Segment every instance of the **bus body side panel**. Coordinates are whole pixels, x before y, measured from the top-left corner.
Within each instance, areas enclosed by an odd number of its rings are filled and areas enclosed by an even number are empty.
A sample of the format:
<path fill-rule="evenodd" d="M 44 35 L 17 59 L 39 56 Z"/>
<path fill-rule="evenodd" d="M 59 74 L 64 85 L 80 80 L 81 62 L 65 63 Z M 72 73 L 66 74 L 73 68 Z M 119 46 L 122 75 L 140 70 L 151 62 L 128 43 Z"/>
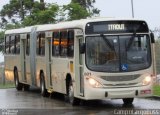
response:
<path fill-rule="evenodd" d="M 47 77 L 46 72 L 46 68 L 45 61 L 46 63 L 44 55 L 43 57 L 41 56 L 36 56 L 36 64 L 35 62 L 36 66 L 36 86 L 40 87 L 40 71 L 42 70 L 44 74 L 44 77 L 47 78 L 46 75 Z M 47 80 L 45 80 L 46 85 L 47 87 Z"/>
<path fill-rule="evenodd" d="M 7 80 L 15 81 L 14 80 L 14 72 L 13 74 L 14 70 L 14 67 L 17 67 L 18 70 L 19 80 L 21 80 L 21 71 L 20 60 L 19 62 L 20 58 L 20 55 L 14 55 L 8 54 L 10 55 L 4 55 L 4 61 L 5 59 L 4 63 L 5 62 L 4 66 L 5 64 L 5 76 Z"/>
<path fill-rule="evenodd" d="M 31 84 L 30 85 L 32 84 L 31 79 L 31 74 L 30 65 L 31 67 L 30 60 L 30 56 L 26 56 L 26 72 L 27 84 Z"/>
<path fill-rule="evenodd" d="M 70 61 L 66 58 L 53 57 L 52 60 L 52 79 L 53 89 L 56 93 L 57 92 L 65 94 L 66 92 L 66 76 L 68 72 L 69 74 L 69 63 Z"/>

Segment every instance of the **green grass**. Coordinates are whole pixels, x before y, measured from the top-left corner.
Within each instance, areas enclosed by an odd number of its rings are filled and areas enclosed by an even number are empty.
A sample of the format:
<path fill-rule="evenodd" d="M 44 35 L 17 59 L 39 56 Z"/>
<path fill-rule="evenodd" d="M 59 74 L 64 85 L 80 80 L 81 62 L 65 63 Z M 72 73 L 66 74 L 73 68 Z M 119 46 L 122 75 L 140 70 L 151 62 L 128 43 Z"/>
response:
<path fill-rule="evenodd" d="M 15 87 L 15 84 L 13 83 L 6 83 L 4 86 L 1 82 L 0 85 L 0 89 L 13 88 Z"/>
<path fill-rule="evenodd" d="M 160 85 L 154 85 L 153 88 L 153 95 L 160 96 Z"/>

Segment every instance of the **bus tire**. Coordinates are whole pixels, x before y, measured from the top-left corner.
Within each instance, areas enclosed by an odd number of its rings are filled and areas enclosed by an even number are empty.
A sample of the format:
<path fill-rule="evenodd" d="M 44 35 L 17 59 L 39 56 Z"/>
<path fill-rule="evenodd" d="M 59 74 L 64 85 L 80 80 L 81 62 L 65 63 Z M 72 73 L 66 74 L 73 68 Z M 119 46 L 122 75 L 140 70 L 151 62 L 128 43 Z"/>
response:
<path fill-rule="evenodd" d="M 132 105 L 132 104 L 134 100 L 134 98 L 124 98 L 123 101 L 124 105 Z"/>
<path fill-rule="evenodd" d="M 23 86 L 23 84 L 19 82 L 18 72 L 17 69 L 14 69 L 14 78 L 15 86 L 18 91 L 22 90 Z"/>
<path fill-rule="evenodd" d="M 30 87 L 30 85 L 24 84 L 24 91 L 29 91 Z"/>
<path fill-rule="evenodd" d="M 45 84 L 44 74 L 42 72 L 40 75 L 40 84 L 41 94 L 43 97 L 47 97 L 48 94 Z"/>
<path fill-rule="evenodd" d="M 72 81 L 70 81 L 68 86 L 67 95 L 69 103 L 71 103 L 73 105 L 79 105 L 80 103 L 80 99 L 79 99 L 75 97 L 74 96 L 74 90 Z"/>

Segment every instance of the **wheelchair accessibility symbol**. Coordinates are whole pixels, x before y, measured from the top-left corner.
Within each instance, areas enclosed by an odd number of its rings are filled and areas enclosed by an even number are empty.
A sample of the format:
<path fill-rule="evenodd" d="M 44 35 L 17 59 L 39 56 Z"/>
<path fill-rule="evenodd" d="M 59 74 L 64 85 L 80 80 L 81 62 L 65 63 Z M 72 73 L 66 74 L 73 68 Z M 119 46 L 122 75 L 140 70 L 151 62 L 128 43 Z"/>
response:
<path fill-rule="evenodd" d="M 123 71 L 127 71 L 128 69 L 128 64 L 123 64 L 122 63 L 121 68 Z"/>

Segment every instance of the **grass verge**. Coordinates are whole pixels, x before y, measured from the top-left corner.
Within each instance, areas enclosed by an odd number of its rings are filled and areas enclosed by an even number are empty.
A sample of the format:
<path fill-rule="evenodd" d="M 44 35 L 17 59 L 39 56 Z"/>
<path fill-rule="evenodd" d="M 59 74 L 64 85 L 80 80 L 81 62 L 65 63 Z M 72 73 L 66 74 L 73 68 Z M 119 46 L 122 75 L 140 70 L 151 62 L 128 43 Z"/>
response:
<path fill-rule="evenodd" d="M 5 85 L 1 83 L 0 85 L 0 89 L 13 88 L 15 87 L 15 84 L 13 83 L 6 83 Z"/>
<path fill-rule="evenodd" d="M 160 96 L 160 85 L 154 85 L 153 88 L 153 95 Z"/>

